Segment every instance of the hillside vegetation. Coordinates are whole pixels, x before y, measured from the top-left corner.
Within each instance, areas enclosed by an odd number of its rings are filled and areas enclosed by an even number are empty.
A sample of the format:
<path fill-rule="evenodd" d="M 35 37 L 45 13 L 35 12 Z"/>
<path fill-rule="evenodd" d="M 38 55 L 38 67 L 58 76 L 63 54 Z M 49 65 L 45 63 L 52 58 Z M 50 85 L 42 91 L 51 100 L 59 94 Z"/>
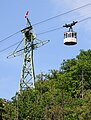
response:
<path fill-rule="evenodd" d="M 21 95 L 18 95 L 18 100 L 16 100 L 16 96 L 12 97 L 12 100 L 10 101 L 0 98 L 0 120 L 16 120 L 17 116 L 18 116 L 18 120 L 91 120 L 91 50 L 86 51 L 82 50 L 81 50 L 79 55 L 76 56 L 76 58 L 65 60 L 63 60 L 63 62 L 61 65 L 59 70 L 50 70 L 50 72 L 46 74 L 39 75 L 37 76 L 37 80 L 35 84 L 35 88 L 32 88 L 24 90 Z"/>

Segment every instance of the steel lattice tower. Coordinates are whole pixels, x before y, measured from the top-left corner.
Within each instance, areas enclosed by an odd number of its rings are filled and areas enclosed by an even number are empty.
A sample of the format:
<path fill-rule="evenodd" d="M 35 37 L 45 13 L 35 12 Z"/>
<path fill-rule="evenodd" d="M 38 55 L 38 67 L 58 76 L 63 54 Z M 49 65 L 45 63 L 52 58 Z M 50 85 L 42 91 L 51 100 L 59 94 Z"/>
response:
<path fill-rule="evenodd" d="M 20 81 L 20 89 L 19 90 L 20 92 L 25 89 L 29 87 L 29 88 L 32 87 L 34 88 L 35 79 L 34 66 L 33 61 L 33 57 L 34 43 L 33 45 L 34 37 L 32 31 L 31 33 L 32 27 L 31 25 L 30 27 L 26 27 L 28 28 L 22 30 L 24 42 L 24 59 L 22 69 Z"/>
<path fill-rule="evenodd" d="M 20 93 L 20 95 L 23 90 L 33 87 L 32 88 L 36 87 L 35 86 L 35 75 L 34 68 L 33 57 L 33 53 L 34 49 L 35 49 L 44 45 L 50 41 L 48 40 L 42 41 L 36 38 L 35 34 L 33 32 L 33 28 L 28 18 L 28 12 L 27 12 L 25 17 L 27 22 L 26 25 L 27 26 L 23 29 L 21 31 L 23 35 L 23 39 L 24 47 L 22 49 L 18 50 L 19 46 L 21 43 L 21 41 L 19 44 L 12 54 L 11 54 L 6 58 L 16 57 L 18 54 L 18 56 L 22 54 L 23 51 L 23 56 L 24 56 L 22 69 L 20 79 L 18 94 Z"/>
<path fill-rule="evenodd" d="M 21 95 L 23 91 L 29 88 L 35 88 L 35 75 L 34 68 L 33 57 L 33 53 L 34 49 L 35 49 L 44 45 L 50 41 L 48 40 L 42 41 L 36 38 L 36 37 L 33 32 L 32 33 L 33 28 L 27 16 L 28 16 L 28 10 L 25 17 L 27 22 L 26 25 L 27 26 L 23 29 L 21 31 L 23 35 L 23 40 L 21 41 L 13 52 L 13 53 L 6 57 L 9 58 L 10 58 L 18 56 L 22 54 L 23 51 L 23 56 L 24 56 L 22 69 L 20 78 L 19 89 L 16 95 L 16 114 L 15 119 L 18 120 L 18 97 L 19 93 Z M 24 47 L 23 48 L 18 50 L 19 47 L 22 41 L 23 41 L 24 45 Z"/>

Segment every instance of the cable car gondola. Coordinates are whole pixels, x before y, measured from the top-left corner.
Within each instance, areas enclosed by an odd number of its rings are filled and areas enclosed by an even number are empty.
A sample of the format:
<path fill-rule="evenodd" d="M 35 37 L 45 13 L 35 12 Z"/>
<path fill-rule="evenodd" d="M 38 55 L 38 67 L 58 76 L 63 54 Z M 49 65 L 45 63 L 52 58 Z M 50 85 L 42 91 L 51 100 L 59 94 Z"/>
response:
<path fill-rule="evenodd" d="M 77 33 L 73 31 L 73 28 L 71 27 L 77 23 L 77 20 L 76 22 L 72 21 L 74 22 L 70 24 L 65 24 L 63 27 L 69 28 L 69 31 L 65 32 L 64 33 L 64 44 L 67 45 L 73 45 L 77 44 Z"/>

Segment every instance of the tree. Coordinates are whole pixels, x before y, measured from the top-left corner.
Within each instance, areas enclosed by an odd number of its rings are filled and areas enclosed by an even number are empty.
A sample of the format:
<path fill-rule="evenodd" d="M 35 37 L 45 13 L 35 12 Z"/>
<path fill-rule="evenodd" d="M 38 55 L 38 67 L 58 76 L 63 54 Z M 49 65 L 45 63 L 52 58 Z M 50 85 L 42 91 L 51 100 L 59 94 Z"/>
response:
<path fill-rule="evenodd" d="M 14 120 L 16 115 L 15 108 L 16 108 L 16 104 L 18 101 L 18 119 L 21 120 L 91 120 L 91 59 L 91 50 L 86 51 L 82 50 L 81 50 L 79 55 L 76 56 L 76 58 L 65 60 L 63 60 L 63 62 L 60 67 L 60 70 L 50 70 L 50 72 L 46 74 L 43 74 L 42 72 L 42 76 L 39 75 L 35 84 L 35 88 L 29 88 L 24 90 L 21 95 L 18 95 L 18 99 L 16 101 L 16 97 L 15 95 L 12 99 L 12 101 L 9 101 L 1 99 L 0 102 L 0 114 L 1 120 Z"/>

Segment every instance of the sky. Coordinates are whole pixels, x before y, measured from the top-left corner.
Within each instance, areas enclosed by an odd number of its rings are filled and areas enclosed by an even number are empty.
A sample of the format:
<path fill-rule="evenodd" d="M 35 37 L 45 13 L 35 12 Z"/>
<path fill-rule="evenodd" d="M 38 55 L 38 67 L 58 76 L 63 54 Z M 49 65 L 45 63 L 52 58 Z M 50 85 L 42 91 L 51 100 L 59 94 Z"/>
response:
<path fill-rule="evenodd" d="M 53 70 L 54 69 L 59 70 L 61 64 L 64 59 L 66 60 L 68 59 L 75 58 L 79 53 L 81 49 L 87 50 L 91 48 L 91 19 L 81 22 L 75 25 L 73 28 L 77 33 L 77 45 L 73 46 L 66 46 L 63 44 L 64 36 L 64 32 L 69 30 L 65 28 L 64 28 L 43 34 L 38 35 L 39 33 L 54 29 L 58 27 L 62 27 L 65 23 L 70 23 L 74 20 L 75 21 L 79 21 L 85 19 L 83 18 L 91 17 L 90 10 L 91 12 L 91 5 L 88 6 L 83 8 L 56 18 L 40 24 L 33 26 L 33 30 L 35 34 L 36 34 L 38 39 L 43 40 L 50 40 L 50 42 L 34 51 L 34 61 L 35 73 L 37 76 L 40 72 L 47 73 L 52 69 Z M 14 0 L 16 1 L 8 0 L 9 1 L 4 0 L 0 2 L 0 17 L 1 15 L 0 24 L 0 41 L 18 31 L 26 27 L 26 21 L 24 17 L 27 10 L 29 11 L 29 16 L 28 16 L 30 20 L 32 25 L 62 13 L 64 13 L 71 10 L 89 3 L 91 3 L 91 0 L 85 0 L 87 1 L 79 0 L 27 0 L 26 1 L 22 0 Z M 0 98 L 8 99 L 10 100 L 15 94 L 18 91 L 21 72 L 23 61 L 23 55 L 15 58 L 7 59 L 8 55 L 13 52 L 16 46 L 0 53 Z M 15 43 L 23 39 L 22 33 L 21 32 L 16 35 L 2 42 L 0 42 L 0 51 Z"/>

